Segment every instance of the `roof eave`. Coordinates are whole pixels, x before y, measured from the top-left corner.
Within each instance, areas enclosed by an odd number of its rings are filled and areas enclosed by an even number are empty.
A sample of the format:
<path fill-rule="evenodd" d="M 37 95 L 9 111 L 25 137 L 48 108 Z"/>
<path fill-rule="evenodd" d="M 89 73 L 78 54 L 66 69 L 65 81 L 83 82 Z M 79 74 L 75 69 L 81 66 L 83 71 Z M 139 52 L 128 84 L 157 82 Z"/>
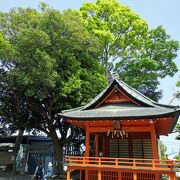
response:
<path fill-rule="evenodd" d="M 172 133 L 178 121 L 180 113 L 180 109 L 178 110 L 177 110 L 173 117 L 173 121 L 170 128 L 169 133 Z"/>
<path fill-rule="evenodd" d="M 61 117 L 66 119 L 69 120 L 78 120 L 82 121 L 91 120 L 131 120 L 146 119 L 158 118 L 162 117 L 166 117 L 173 116 L 174 114 L 174 112 L 171 112 L 167 113 L 159 114 L 155 115 L 151 115 L 137 116 L 131 116 L 123 117 L 119 116 L 115 117 L 75 117 L 62 114 L 61 113 Z M 178 119 L 177 117 L 175 120 L 174 118 L 173 124 L 176 124 L 177 123 L 177 119 Z M 177 113 L 178 113 L 178 117 L 179 117 L 180 110 L 178 110 Z M 176 125 L 172 126 L 173 127 Z"/>

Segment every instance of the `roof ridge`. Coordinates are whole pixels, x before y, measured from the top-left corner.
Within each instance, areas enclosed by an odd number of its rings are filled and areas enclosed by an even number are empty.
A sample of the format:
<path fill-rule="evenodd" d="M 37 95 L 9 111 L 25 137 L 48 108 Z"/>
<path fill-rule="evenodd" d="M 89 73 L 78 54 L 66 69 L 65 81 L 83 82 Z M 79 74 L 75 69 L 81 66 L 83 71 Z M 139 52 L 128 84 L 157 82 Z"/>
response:
<path fill-rule="evenodd" d="M 93 104 L 101 97 L 102 97 L 102 96 L 107 90 L 109 88 L 113 82 L 111 83 L 102 91 L 97 95 L 87 104 L 83 107 L 83 111 L 84 110 Z"/>
<path fill-rule="evenodd" d="M 170 105 L 162 104 L 151 99 L 140 92 L 134 88 L 130 86 L 126 83 L 123 81 L 119 79 L 114 79 L 118 82 L 119 84 L 119 82 L 123 84 L 134 91 L 139 95 L 146 99 L 152 103 L 154 104 L 152 105 L 159 106 L 167 108 L 173 108 L 178 109 L 179 107 L 180 106 Z"/>
<path fill-rule="evenodd" d="M 134 91 L 140 95 L 153 103 L 157 103 L 156 102 L 148 97 L 141 93 L 137 90 L 129 85 L 123 81 L 119 79 L 116 79 L 116 81 L 120 81 L 122 84 L 126 85 L 126 86 Z"/>

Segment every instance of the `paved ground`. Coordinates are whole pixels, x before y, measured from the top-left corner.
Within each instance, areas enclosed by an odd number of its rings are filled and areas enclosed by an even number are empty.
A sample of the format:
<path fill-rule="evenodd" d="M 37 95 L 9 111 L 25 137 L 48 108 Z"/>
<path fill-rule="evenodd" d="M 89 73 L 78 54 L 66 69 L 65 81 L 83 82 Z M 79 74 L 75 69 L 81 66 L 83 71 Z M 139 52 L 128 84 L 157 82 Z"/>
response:
<path fill-rule="evenodd" d="M 33 176 L 32 175 L 24 174 L 13 174 L 15 175 L 11 174 L 4 174 L 0 173 L 0 180 L 34 180 Z M 56 176 L 56 179 L 54 175 L 53 177 L 57 180 L 61 180 L 66 179 L 66 177 L 62 177 L 58 178 Z M 64 176 L 63 174 L 62 176 Z M 73 178 L 71 179 L 73 180 Z M 79 178 L 77 179 L 79 180 Z"/>
<path fill-rule="evenodd" d="M 0 180 L 32 180 L 32 176 L 24 174 L 25 175 L 17 174 L 14 175 L 10 174 L 0 174 Z"/>

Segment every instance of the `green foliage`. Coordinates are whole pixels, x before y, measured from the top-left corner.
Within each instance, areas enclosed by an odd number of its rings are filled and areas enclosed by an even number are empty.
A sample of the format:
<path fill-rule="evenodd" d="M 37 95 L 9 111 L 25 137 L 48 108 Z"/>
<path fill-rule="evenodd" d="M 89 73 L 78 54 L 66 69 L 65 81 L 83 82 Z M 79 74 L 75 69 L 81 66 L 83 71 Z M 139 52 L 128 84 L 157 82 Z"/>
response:
<path fill-rule="evenodd" d="M 174 96 L 175 98 L 179 99 L 180 97 L 180 91 L 177 91 Z M 180 87 L 180 76 L 179 79 L 177 83 L 176 84 L 177 87 Z"/>
<path fill-rule="evenodd" d="M 68 10 L 62 14 L 59 12 L 43 6 L 43 11 L 39 13 L 35 10 L 31 9 L 22 9 L 20 8 L 12 10 L 7 14 L 1 13 L 1 25 L 3 25 L 0 38 L 0 54 L 3 67 L 8 69 L 7 75 L 7 79 L 10 79 L 18 85 L 24 88 L 24 94 L 28 97 L 36 98 L 39 101 L 48 100 L 50 95 L 52 97 L 52 103 L 60 104 L 59 113 L 62 108 L 66 108 L 65 103 L 72 107 L 76 106 L 88 101 L 92 98 L 92 95 L 97 93 L 106 85 L 105 80 L 102 74 L 103 70 L 102 69 L 96 60 L 98 53 L 98 44 L 87 31 L 85 27 L 85 23 L 78 12 Z M 70 104 L 69 103 L 73 97 L 74 103 Z M 9 54 L 9 49 L 11 50 L 11 54 Z M 68 100 L 64 101 L 65 97 Z M 58 100 L 63 99 L 63 102 Z"/>
<path fill-rule="evenodd" d="M 177 84 L 178 87 L 180 87 L 180 81 L 178 81 Z"/>
<path fill-rule="evenodd" d="M 176 127 L 176 131 L 179 133 L 176 137 L 177 140 L 180 140 L 180 124 L 177 124 Z"/>
<path fill-rule="evenodd" d="M 167 160 L 167 148 L 160 140 L 159 144 L 160 142 L 160 148 L 161 160 Z"/>
<path fill-rule="evenodd" d="M 117 72 L 120 78 L 130 85 L 142 92 L 144 94 L 155 100 L 160 99 L 162 92 L 158 89 L 159 79 L 168 76 L 166 75 L 173 76 L 176 71 L 177 73 L 177 68 L 173 60 L 177 55 L 176 53 L 179 47 L 178 42 L 170 39 L 165 30 L 160 26 L 149 31 L 147 23 L 127 7 L 122 5 L 116 0 L 97 0 L 95 4 L 91 2 L 85 3 L 80 9 L 81 12 L 88 25 L 89 31 L 93 33 L 99 41 L 101 49 L 101 53 L 99 60 L 104 68 L 106 76 L 109 80 L 112 72 Z"/>
<path fill-rule="evenodd" d="M 180 153 L 174 158 L 178 161 L 179 161 L 177 164 L 177 167 L 180 168 L 180 158 Z"/>

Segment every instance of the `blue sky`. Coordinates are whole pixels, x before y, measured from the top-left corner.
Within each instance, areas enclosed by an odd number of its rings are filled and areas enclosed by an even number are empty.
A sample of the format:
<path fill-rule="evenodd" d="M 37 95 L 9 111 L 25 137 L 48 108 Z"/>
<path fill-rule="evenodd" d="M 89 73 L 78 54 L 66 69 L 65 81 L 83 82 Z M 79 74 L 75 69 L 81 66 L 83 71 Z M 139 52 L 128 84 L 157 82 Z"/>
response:
<path fill-rule="evenodd" d="M 180 0 L 124 0 L 119 0 L 123 5 L 127 5 L 143 19 L 146 20 L 150 28 L 154 28 L 161 24 L 165 28 L 167 32 L 171 37 L 173 39 L 180 41 Z M 159 88 L 163 90 L 163 99 L 159 102 L 168 104 L 172 98 L 174 91 L 179 89 L 175 85 L 180 74 L 179 72 L 173 77 L 168 77 L 162 80 Z M 43 1 L 39 0 L 0 0 L 0 11 L 7 12 L 10 8 L 19 7 L 28 7 L 37 8 L 39 3 Z M 78 9 L 84 3 L 89 1 L 94 2 L 96 0 L 59 0 L 44 0 L 47 4 L 54 8 L 62 11 L 64 9 Z M 171 135 L 167 138 L 162 138 L 168 148 L 168 151 L 176 150 L 180 149 L 180 141 L 175 141 L 174 138 L 175 135 Z M 175 61 L 179 69 L 180 67 L 180 49 L 178 52 L 178 56 Z M 180 104 L 180 100 L 172 102 L 177 105 Z"/>

